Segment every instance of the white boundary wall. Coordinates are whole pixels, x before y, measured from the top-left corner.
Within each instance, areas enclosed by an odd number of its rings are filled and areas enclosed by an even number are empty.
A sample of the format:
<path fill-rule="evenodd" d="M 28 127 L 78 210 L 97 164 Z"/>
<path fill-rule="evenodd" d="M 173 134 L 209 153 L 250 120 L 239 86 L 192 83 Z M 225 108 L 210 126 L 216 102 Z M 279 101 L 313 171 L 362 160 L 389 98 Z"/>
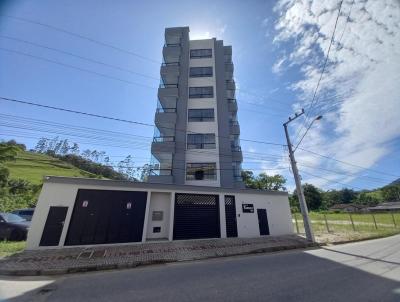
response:
<path fill-rule="evenodd" d="M 292 221 L 287 192 L 270 192 L 251 190 L 238 190 L 207 187 L 165 185 L 122 182 L 105 180 L 81 179 L 58 177 L 49 177 L 50 181 L 45 181 L 33 217 L 27 240 L 27 250 L 37 249 L 60 248 L 64 246 L 78 190 L 83 189 L 108 190 L 137 191 L 148 191 L 147 198 L 145 219 L 144 221 L 142 242 L 156 238 L 167 238 L 171 241 L 173 236 L 174 199 L 175 193 L 200 194 L 208 194 L 219 195 L 220 223 L 221 237 L 226 238 L 226 228 L 224 196 L 229 195 L 235 196 L 237 220 L 238 237 L 259 237 L 259 230 L 257 209 L 266 209 L 269 225 L 270 235 L 284 235 L 293 233 Z M 61 206 L 68 207 L 68 210 L 61 235 L 59 245 L 54 247 L 39 247 L 42 234 L 50 206 Z M 163 222 L 150 221 L 154 210 L 164 212 Z M 254 205 L 254 213 L 243 213 L 242 208 L 243 203 Z M 153 226 L 161 226 L 163 232 L 157 236 L 151 233 Z"/>

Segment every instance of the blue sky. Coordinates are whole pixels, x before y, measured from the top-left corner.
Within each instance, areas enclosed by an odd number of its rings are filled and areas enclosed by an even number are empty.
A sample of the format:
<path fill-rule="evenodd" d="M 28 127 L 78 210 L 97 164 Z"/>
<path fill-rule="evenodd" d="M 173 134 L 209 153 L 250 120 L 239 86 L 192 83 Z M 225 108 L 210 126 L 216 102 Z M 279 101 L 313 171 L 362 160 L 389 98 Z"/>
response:
<path fill-rule="evenodd" d="M 0 96 L 7 97 L 148 123 L 153 123 L 156 101 L 164 28 L 176 26 L 189 26 L 191 39 L 215 37 L 232 46 L 236 80 L 238 88 L 239 116 L 242 139 L 285 143 L 282 124 L 297 108 L 308 107 L 315 87 L 337 13 L 339 0 L 315 1 L 204 1 L 200 4 L 194 1 L 148 1 L 144 2 L 120 1 L 41 1 L 2 1 L 0 8 Z M 322 158 L 298 149 L 297 154 L 303 179 L 326 189 L 342 187 L 342 182 L 357 189 L 378 187 L 396 178 L 399 173 L 400 124 L 395 117 L 399 110 L 395 80 L 399 56 L 395 56 L 397 36 L 379 32 L 381 23 L 385 23 L 386 28 L 395 29 L 399 16 L 392 12 L 396 2 L 383 0 L 381 6 L 368 6 L 363 2 L 344 1 L 342 13 L 338 21 L 338 31 L 326 73 L 318 93 L 320 98 L 310 117 L 326 111 L 324 118 L 312 127 L 302 144 L 303 148 L 360 166 L 388 173 L 378 173 Z M 15 138 L 33 148 L 38 136 L 54 137 L 56 135 L 5 127 L 14 117 L 4 116 L 9 115 L 132 134 L 128 142 L 109 133 L 102 135 L 109 138 L 95 139 L 73 138 L 66 134 L 58 136 L 81 143 L 81 149 L 88 148 L 106 151 L 115 162 L 130 154 L 135 158 L 135 164 L 142 165 L 150 161 L 150 138 L 154 134 L 151 127 L 138 126 L 54 111 L 1 101 L 0 138 Z M 284 148 L 242 141 L 245 158 L 243 166 L 258 173 L 265 169 L 269 173 L 281 173 L 287 177 L 289 189 L 293 186 Z M 42 26 L 6 17 L 4 15 L 26 18 L 69 31 L 141 55 L 146 59 Z M 20 39 L 61 50 L 132 71 L 127 72 L 14 40 Z M 368 90 L 375 81 L 373 77 L 387 71 L 388 63 L 394 80 L 386 82 L 378 97 Z M 358 22 L 364 18 L 363 12 L 369 13 L 372 19 L 370 30 L 377 34 L 375 48 Z M 80 68 L 79 70 L 31 57 L 32 55 Z M 113 79 L 87 72 L 82 69 L 105 75 Z M 297 131 L 292 131 L 294 142 L 298 138 Z M 292 125 L 298 129 L 304 120 Z M 393 53 L 393 57 L 381 57 L 386 53 Z M 21 52 L 16 54 L 4 49 Z"/>

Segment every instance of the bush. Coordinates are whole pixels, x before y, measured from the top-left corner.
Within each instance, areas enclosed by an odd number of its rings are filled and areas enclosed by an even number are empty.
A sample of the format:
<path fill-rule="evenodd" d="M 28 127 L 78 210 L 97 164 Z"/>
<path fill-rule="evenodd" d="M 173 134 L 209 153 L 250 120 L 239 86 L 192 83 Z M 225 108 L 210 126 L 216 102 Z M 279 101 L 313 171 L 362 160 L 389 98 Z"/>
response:
<path fill-rule="evenodd" d="M 5 196 L 0 196 L 0 212 L 9 212 L 17 209 L 26 208 L 30 208 L 35 206 L 37 202 L 37 198 L 33 196 L 27 195 L 19 196 L 21 195 L 3 195 Z"/>

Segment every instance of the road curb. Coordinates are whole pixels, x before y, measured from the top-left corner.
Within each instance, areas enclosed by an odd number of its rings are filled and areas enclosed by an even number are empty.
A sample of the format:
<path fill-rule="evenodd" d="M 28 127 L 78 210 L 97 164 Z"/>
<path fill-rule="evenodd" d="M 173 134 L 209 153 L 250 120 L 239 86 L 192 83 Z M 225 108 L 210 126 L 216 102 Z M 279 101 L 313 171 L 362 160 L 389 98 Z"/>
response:
<path fill-rule="evenodd" d="M 136 261 L 119 263 L 91 264 L 85 264 L 73 267 L 59 268 L 49 268 L 27 269 L 0 269 L 0 275 L 13 276 L 50 276 L 59 275 L 80 273 L 97 271 L 129 269 L 138 267 L 176 262 L 187 262 L 192 261 L 227 257 L 266 253 L 272 253 L 282 251 L 311 248 L 319 246 L 318 244 L 308 243 L 297 244 L 267 247 L 263 248 L 259 248 L 249 251 L 243 252 L 221 251 L 216 251 L 214 255 L 202 256 L 196 256 L 189 259 L 157 259 L 142 261 Z"/>

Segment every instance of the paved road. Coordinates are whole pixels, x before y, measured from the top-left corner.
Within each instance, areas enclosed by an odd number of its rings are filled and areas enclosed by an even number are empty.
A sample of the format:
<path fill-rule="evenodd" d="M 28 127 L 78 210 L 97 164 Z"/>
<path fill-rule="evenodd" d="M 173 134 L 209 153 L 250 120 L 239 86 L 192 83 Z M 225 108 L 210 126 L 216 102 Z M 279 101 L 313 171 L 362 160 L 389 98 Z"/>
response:
<path fill-rule="evenodd" d="M 54 278 L 9 278 L 0 280 L 0 289 L 4 298 L 9 297 L 8 301 L 142 301 L 297 301 L 400 301 L 400 235 L 388 238 L 343 245 L 330 248 L 302 251 L 224 258 L 202 261 L 153 266 L 127 270 L 70 275 Z"/>

